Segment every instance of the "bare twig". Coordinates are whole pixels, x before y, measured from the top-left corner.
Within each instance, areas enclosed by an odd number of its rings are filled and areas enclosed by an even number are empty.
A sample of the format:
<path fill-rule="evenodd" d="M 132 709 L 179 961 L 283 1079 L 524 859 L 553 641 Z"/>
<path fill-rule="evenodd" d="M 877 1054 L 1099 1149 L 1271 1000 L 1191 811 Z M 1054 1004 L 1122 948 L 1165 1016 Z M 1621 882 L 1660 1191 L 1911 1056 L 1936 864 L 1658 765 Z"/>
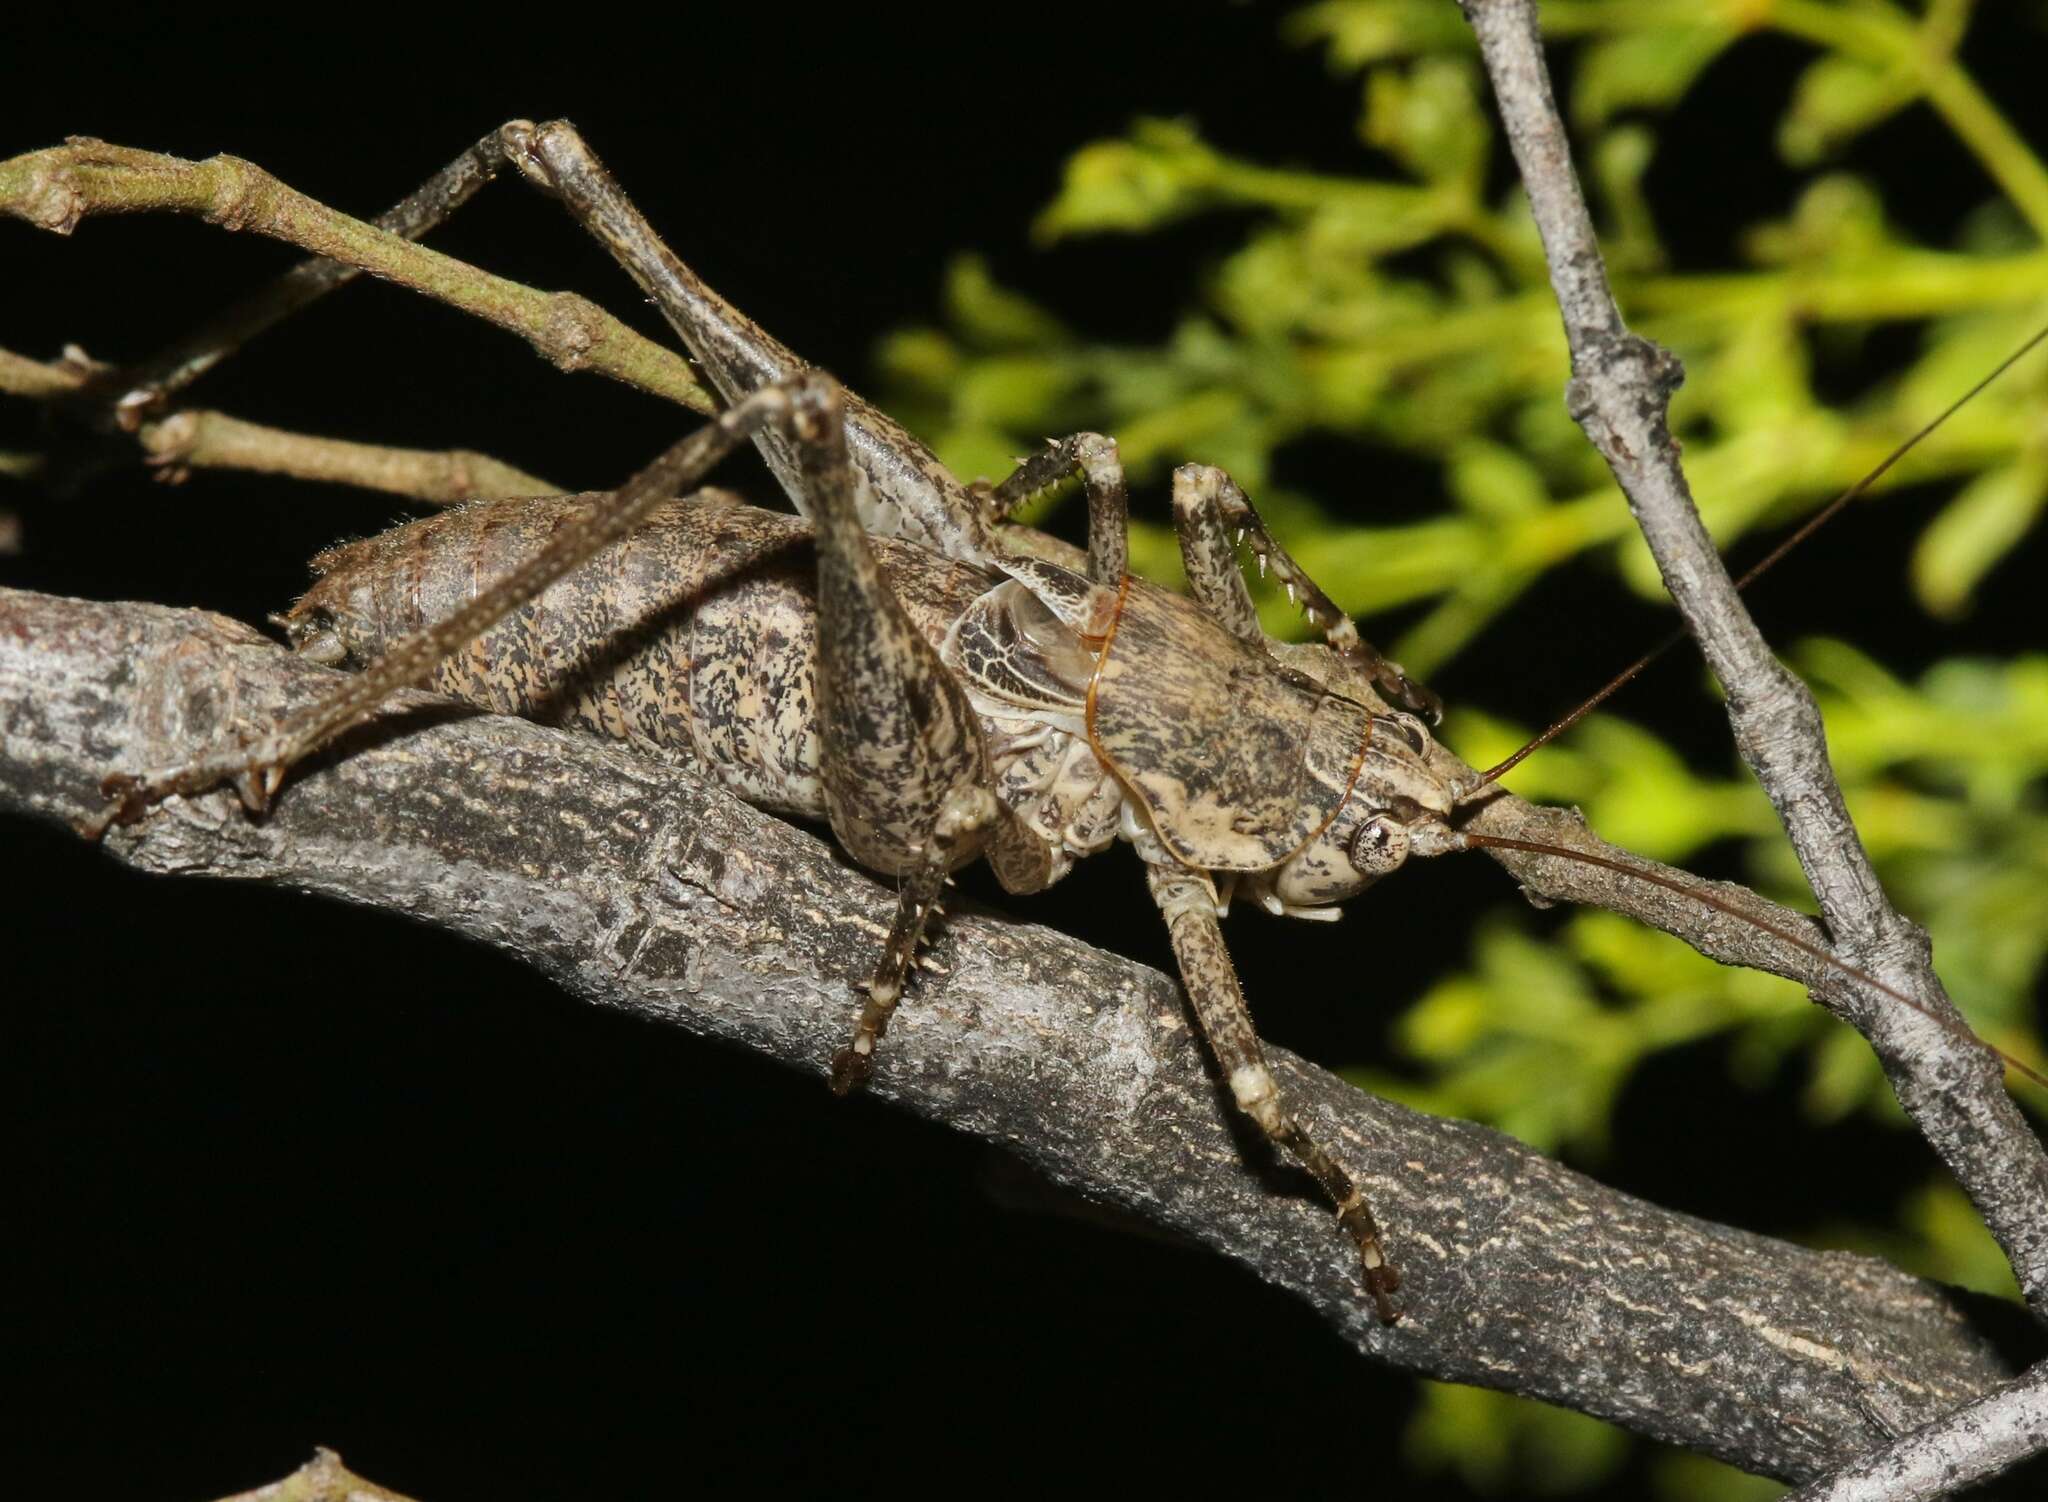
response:
<path fill-rule="evenodd" d="M 1567 403 L 1621 484 L 1671 594 L 1726 692 L 1738 747 L 1779 813 L 1822 910 L 1836 953 L 1927 1006 L 1933 1018 L 1869 994 L 1841 976 L 1810 969 L 1802 978 L 1820 1001 L 1870 1039 L 1903 1106 L 1972 1199 L 2007 1255 L 2033 1310 L 2048 1315 L 2048 1157 L 2007 1092 L 1995 1062 L 1959 1038 L 1960 1019 L 1931 969 L 1926 934 L 1892 910 L 1870 866 L 1829 766 L 1823 729 L 1810 693 L 1771 653 L 1742 605 L 1692 502 L 1666 418 L 1667 399 L 1682 375 L 1673 356 L 1628 331 L 1613 298 L 1545 70 L 1532 0 L 1460 0 L 1476 32 L 1543 242 L 1573 359 Z"/>
<path fill-rule="evenodd" d="M 184 410 L 142 425 L 137 436 L 151 464 L 177 471 L 195 468 L 224 468 L 354 485 L 436 504 L 450 504 L 482 497 L 536 496 L 561 493 L 562 488 L 485 454 L 468 449 L 422 450 L 376 445 L 296 433 L 244 421 L 216 411 Z"/>
<path fill-rule="evenodd" d="M 369 1481 L 347 1469 L 336 1452 L 320 1447 L 309 1462 L 290 1475 L 276 1482 L 223 1499 L 219 1502 L 412 1502 L 408 1497 Z"/>
<path fill-rule="evenodd" d="M 123 371 L 120 407 L 135 414 L 155 408 L 262 333 L 359 276 L 361 267 L 317 256 L 301 263 L 218 313 L 158 354 Z M 497 132 L 487 134 L 426 183 L 374 220 L 374 227 L 412 242 L 446 221 L 506 165 L 505 150 Z"/>
<path fill-rule="evenodd" d="M 1423 1116 L 1375 1099 L 1300 1061 L 1276 1055 L 1285 1089 L 1340 1142 L 1387 1224 L 1410 1290 L 1400 1326 L 1378 1326 L 1326 1208 L 1276 1170 L 1249 1167 L 1171 979 L 1060 934 L 965 910 L 950 917 L 876 1081 L 877 1095 L 1012 1149 L 1047 1177 L 1206 1245 L 1309 1301 L 1348 1343 L 1402 1368 L 1544 1398 L 1760 1471 L 1802 1480 L 1993 1390 L 2014 1374 L 1975 1325 L 1979 1305 L 1867 1258 L 1812 1251 L 1665 1211 L 1587 1180 L 1484 1126 Z M 521 955 L 583 998 L 744 1045 L 821 1076 L 855 1009 L 847 977 L 864 973 L 888 895 L 818 841 L 721 793 L 688 769 L 654 764 L 592 737 L 445 710 L 359 733 L 345 754 L 288 785 L 269 819 L 250 821 L 229 794 L 173 803 L 107 842 L 115 855 L 143 868 L 273 881 L 398 910 Z M 235 623 L 197 613 L 0 592 L 0 806 L 70 823 L 99 810 L 98 779 L 114 766 L 159 766 L 213 742 L 226 724 L 271 722 L 333 681 Z M 1499 830 L 1545 835 L 1563 817 L 1504 800 L 1486 811 Z M 1732 925 L 1692 911 L 1696 937 Z"/>
<path fill-rule="evenodd" d="M 0 394 L 47 400 L 71 396 L 81 388 L 87 377 L 85 371 L 68 364 L 37 361 L 0 348 Z"/>
<path fill-rule="evenodd" d="M 1988 1395 L 1797 1492 L 1788 1502 L 1913 1502 L 1942 1497 L 1995 1475 L 2048 1447 L 2048 1364 L 2040 1364 L 2000 1392 Z"/>
<path fill-rule="evenodd" d="M 224 468 L 360 486 L 439 505 L 483 497 L 532 496 L 559 493 L 562 487 L 474 450 L 421 450 L 369 444 L 293 432 L 245 421 L 217 411 L 186 409 L 141 421 L 133 437 L 149 463 L 174 475 L 194 468 Z M 0 391 L 49 400 L 86 396 L 96 387 L 97 375 L 83 360 L 41 363 L 0 348 Z"/>
<path fill-rule="evenodd" d="M 65 235 L 89 214 L 150 211 L 189 213 L 232 230 L 253 230 L 424 293 L 524 337 L 545 357 L 565 371 L 596 371 L 702 413 L 715 408 L 683 357 L 642 336 L 579 295 L 542 292 L 483 271 L 334 210 L 288 187 L 253 164 L 224 154 L 199 163 L 82 138 L 63 145 L 0 162 L 0 212 Z"/>

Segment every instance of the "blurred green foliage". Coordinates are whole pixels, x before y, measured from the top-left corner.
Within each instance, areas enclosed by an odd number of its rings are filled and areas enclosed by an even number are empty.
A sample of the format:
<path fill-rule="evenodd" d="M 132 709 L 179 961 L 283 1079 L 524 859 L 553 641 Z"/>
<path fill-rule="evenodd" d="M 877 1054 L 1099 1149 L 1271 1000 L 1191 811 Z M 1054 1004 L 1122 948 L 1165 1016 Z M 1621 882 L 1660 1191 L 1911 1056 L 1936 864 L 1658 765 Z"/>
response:
<path fill-rule="evenodd" d="M 1151 232 L 1189 217 L 1229 210 L 1246 228 L 1165 339 L 1138 347 L 1095 342 L 961 259 L 949 278 L 946 326 L 899 333 L 883 349 L 892 402 L 960 474 L 998 476 L 1044 436 L 1088 427 L 1114 433 L 1138 484 L 1187 459 L 1222 464 L 1244 483 L 1304 566 L 1360 616 L 1404 606 L 1417 618 L 1390 651 L 1424 677 L 1459 653 L 1549 567 L 1598 552 L 1643 593 L 1662 591 L 1605 470 L 1563 410 L 1566 353 L 1539 246 L 1518 191 L 1497 192 L 1503 155 L 1469 32 L 1450 0 L 1321 0 L 1287 16 L 1283 34 L 1360 83 L 1360 176 L 1329 175 L 1246 162 L 1210 146 L 1191 122 L 1152 119 L 1077 151 L 1035 230 L 1042 242 Z M 1541 17 L 1571 83 L 1564 102 L 1619 298 L 1633 325 L 1682 355 L 1689 375 L 1672 414 L 1707 522 L 1724 547 L 1755 528 L 1778 528 L 1854 482 L 1997 363 L 2048 311 L 2048 168 L 1956 59 L 1972 16 L 1965 0 L 1544 0 Z M 1779 980 L 1721 967 L 1610 914 L 1583 911 L 1543 938 L 1509 905 L 1483 923 L 1468 959 L 1409 1010 L 1398 1032 L 1414 1073 L 1359 1072 L 1372 1089 L 1495 1124 L 1540 1147 L 1598 1156 L 1620 1087 L 1651 1051 L 1724 1034 L 1739 1073 L 1760 1081 L 1798 1067 L 1812 1114 L 1897 1113 L 1867 1048 Z M 2048 656 L 1940 663 L 1910 683 L 1839 641 L 1815 640 L 1790 653 L 1820 697 L 1849 804 L 1895 900 L 1931 928 L 1951 994 L 1999 1047 L 2042 1064 L 2033 1011 L 2048 928 Z M 1666 128 L 1703 72 L 1754 31 L 1794 38 L 1807 60 L 1778 117 L 1777 150 L 1805 184 L 1780 218 L 1747 228 L 1736 266 L 1675 272 L 1643 189 Z M 1804 887 L 1768 805 L 1738 764 L 1703 778 L 1646 730 L 1599 716 L 1509 779 L 1525 797 L 1580 805 L 1605 837 L 1668 862 L 1736 841 L 1760 890 L 1799 903 Z M 2048 504 L 2048 360 L 2025 363 L 1914 450 L 1896 479 L 1945 486 L 1910 559 L 1913 590 L 1932 617 L 1955 617 Z M 1618 1452 L 1601 1426 L 1470 1389 L 1432 1388 L 1410 1442 L 1416 1456 L 1479 1485 L 1527 1484 L 1531 1456 L 1563 1486 L 1605 1475 Z M 1917 244 L 1888 218 L 1882 178 L 1830 169 L 1843 147 L 1905 109 L 1931 111 L 1999 188 L 1948 245 Z M 1373 464 L 1361 461 L 1354 493 L 1308 498 L 1273 483 L 1275 452 L 1311 436 L 1409 455 L 1436 468 L 1449 509 L 1421 520 L 1374 524 Z M 1907 1194 L 1910 1235 L 1836 1226 L 1809 1230 L 1953 1281 L 2009 1293 L 2010 1277 L 1967 1205 L 1944 1181 Z M 1822 393 L 1816 366 L 1890 324 L 1914 330 L 1918 346 L 1902 372 L 1843 401 Z M 1454 710 L 1444 733 L 1477 766 L 1511 750 L 1533 729 Z M 1133 560 L 1152 578 L 1178 578 L 1178 552 L 1164 527 L 1138 527 Z M 1674 1495 L 1751 1495 L 1718 1466 L 1673 1462 Z M 1286 603 L 1270 600 L 1269 628 L 1299 632 Z"/>

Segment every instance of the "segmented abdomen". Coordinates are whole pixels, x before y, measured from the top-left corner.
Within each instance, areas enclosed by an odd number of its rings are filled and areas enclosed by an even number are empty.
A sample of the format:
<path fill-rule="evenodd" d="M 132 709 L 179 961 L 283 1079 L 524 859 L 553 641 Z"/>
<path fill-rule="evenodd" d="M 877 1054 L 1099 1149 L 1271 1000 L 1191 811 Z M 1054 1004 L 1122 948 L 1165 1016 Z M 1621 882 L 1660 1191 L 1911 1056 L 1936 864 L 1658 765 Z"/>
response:
<path fill-rule="evenodd" d="M 734 791 L 760 806 L 816 818 L 824 815 L 817 732 L 815 566 L 807 524 L 797 518 L 753 509 L 720 492 L 705 492 L 658 509 L 642 530 L 570 574 L 443 664 L 427 686 L 493 711 L 594 730 L 660 756 L 707 765 Z M 321 579 L 288 615 L 296 641 L 328 625 L 354 664 L 368 661 L 396 639 L 448 615 L 543 545 L 565 517 L 600 498 L 594 495 L 473 503 L 328 552 L 314 562 Z M 935 643 L 968 601 L 990 585 L 986 575 L 909 545 L 879 542 L 875 546 L 900 600 Z"/>

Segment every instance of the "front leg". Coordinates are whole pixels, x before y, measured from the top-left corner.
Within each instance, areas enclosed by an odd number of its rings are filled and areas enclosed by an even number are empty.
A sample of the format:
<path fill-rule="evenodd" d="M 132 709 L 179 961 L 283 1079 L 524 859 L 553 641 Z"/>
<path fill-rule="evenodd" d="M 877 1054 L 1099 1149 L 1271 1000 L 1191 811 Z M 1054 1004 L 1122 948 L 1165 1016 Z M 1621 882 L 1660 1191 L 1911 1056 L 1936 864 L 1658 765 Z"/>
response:
<path fill-rule="evenodd" d="M 1053 442 L 1027 459 L 1004 481 L 984 490 L 978 486 L 990 523 L 1000 523 L 1025 502 L 1062 484 L 1078 469 L 1084 480 L 1089 508 L 1088 531 L 1089 576 L 1094 583 L 1114 589 L 1128 571 L 1128 492 L 1116 441 L 1100 434 L 1085 431 Z"/>
<path fill-rule="evenodd" d="M 1384 699 L 1438 723 L 1443 704 L 1431 690 L 1407 677 L 1399 664 L 1384 657 L 1359 633 L 1354 622 L 1288 554 L 1271 533 L 1243 490 L 1222 470 L 1205 466 L 1186 466 L 1175 474 L 1175 513 L 1184 561 L 1199 598 L 1240 636 L 1244 636 L 1241 621 L 1250 597 L 1220 577 L 1219 560 L 1232 559 L 1237 542 L 1249 542 L 1263 574 L 1270 565 L 1290 599 L 1323 634 L 1327 644 L 1369 676 Z"/>
<path fill-rule="evenodd" d="M 1393 1324 L 1397 1317 L 1391 1298 L 1401 1285 L 1398 1273 L 1385 1256 L 1379 1231 L 1364 1197 L 1348 1173 L 1302 1126 L 1288 1107 L 1268 1067 L 1217 921 L 1214 890 L 1206 876 L 1176 865 L 1147 864 L 1148 885 L 1165 919 L 1187 992 L 1204 1035 L 1226 1077 L 1236 1105 L 1255 1122 L 1267 1138 L 1290 1155 L 1316 1179 L 1335 1208 L 1340 1224 L 1355 1242 L 1363 1262 L 1366 1288 L 1383 1323 Z"/>
<path fill-rule="evenodd" d="M 1191 591 L 1205 610 L 1241 641 L 1263 649 L 1266 639 L 1239 563 L 1234 539 L 1223 523 L 1222 498 L 1227 493 L 1241 499 L 1243 494 L 1226 472 L 1213 466 L 1189 464 L 1176 469 L 1172 478 L 1172 499 L 1176 534 Z"/>

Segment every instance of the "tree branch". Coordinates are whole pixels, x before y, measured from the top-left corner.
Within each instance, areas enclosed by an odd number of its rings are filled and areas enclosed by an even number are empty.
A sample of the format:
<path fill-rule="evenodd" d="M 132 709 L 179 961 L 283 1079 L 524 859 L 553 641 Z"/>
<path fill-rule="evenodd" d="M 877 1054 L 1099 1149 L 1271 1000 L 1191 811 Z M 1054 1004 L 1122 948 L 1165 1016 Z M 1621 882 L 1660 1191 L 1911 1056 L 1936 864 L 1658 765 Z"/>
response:
<path fill-rule="evenodd" d="M 1379 1210 L 1408 1283 L 1403 1323 L 1383 1330 L 1362 1297 L 1343 1238 L 1310 1187 L 1274 1164 L 1252 1166 L 1169 978 L 1056 933 L 968 909 L 950 916 L 877 1072 L 876 1094 L 1006 1148 L 1052 1179 L 1202 1243 L 1305 1299 L 1356 1349 L 1410 1371 L 1537 1396 L 1759 1471 L 1802 1480 L 1995 1389 L 2013 1374 L 1979 1324 L 1995 1307 L 1863 1257 L 1815 1252 L 1670 1212 L 1603 1187 L 1480 1125 L 1420 1115 L 1369 1096 L 1276 1050 L 1283 1086 L 1342 1146 Z M 144 869 L 265 880 L 391 909 L 520 955 L 581 997 L 766 1053 L 821 1077 L 855 1010 L 848 979 L 870 966 L 890 897 L 816 839 L 740 803 L 685 768 L 654 764 L 592 737 L 465 713 L 415 695 L 407 712 L 367 729 L 289 783 L 269 819 L 248 820 L 229 794 L 173 803 L 107 840 L 112 855 Z M 317 695 L 333 678 L 219 616 L 0 591 L 0 807 L 73 822 L 99 809 L 98 781 L 110 768 L 166 765 L 241 723 L 266 722 Z M 1718 915 L 1690 912 L 1695 931 L 1730 928 Z M 1487 811 L 1516 828 L 1514 799 Z"/>
<path fill-rule="evenodd" d="M 1911 1502 L 1948 1496 L 1959 1489 L 1995 1475 L 2048 1446 L 2048 1364 L 2038 1364 L 2012 1385 L 1970 1404 L 1818 1482 L 1802 1489 L 1786 1502 Z"/>
<path fill-rule="evenodd" d="M 1669 590 L 1725 692 L 1738 747 L 1779 814 L 1822 910 L 1835 953 L 1927 1006 L 1933 1017 L 1914 1012 L 1830 972 L 1804 976 L 1817 999 L 1871 1040 L 1901 1103 L 1971 1198 L 2008 1257 L 2032 1309 L 2048 1316 L 2048 1157 L 2004 1085 L 2002 1072 L 1984 1051 L 1968 1046 L 1962 1021 L 1931 968 L 1927 935 L 1892 909 L 1868 861 L 1833 775 L 1818 711 L 1806 687 L 1774 658 L 1743 605 L 1694 506 L 1666 418 L 1669 397 L 1683 376 L 1675 357 L 1627 330 L 1612 294 L 1545 69 L 1532 0 L 1460 0 L 1475 30 L 1543 243 L 1573 360 L 1566 402 L 1622 487 Z"/>
<path fill-rule="evenodd" d="M 449 505 L 480 498 L 560 494 L 562 487 L 473 449 L 424 450 L 373 444 L 293 432 L 251 422 L 217 411 L 186 409 L 142 423 L 137 435 L 149 463 L 178 477 L 194 468 L 225 468 L 312 481 L 353 485 L 437 505 Z"/>

